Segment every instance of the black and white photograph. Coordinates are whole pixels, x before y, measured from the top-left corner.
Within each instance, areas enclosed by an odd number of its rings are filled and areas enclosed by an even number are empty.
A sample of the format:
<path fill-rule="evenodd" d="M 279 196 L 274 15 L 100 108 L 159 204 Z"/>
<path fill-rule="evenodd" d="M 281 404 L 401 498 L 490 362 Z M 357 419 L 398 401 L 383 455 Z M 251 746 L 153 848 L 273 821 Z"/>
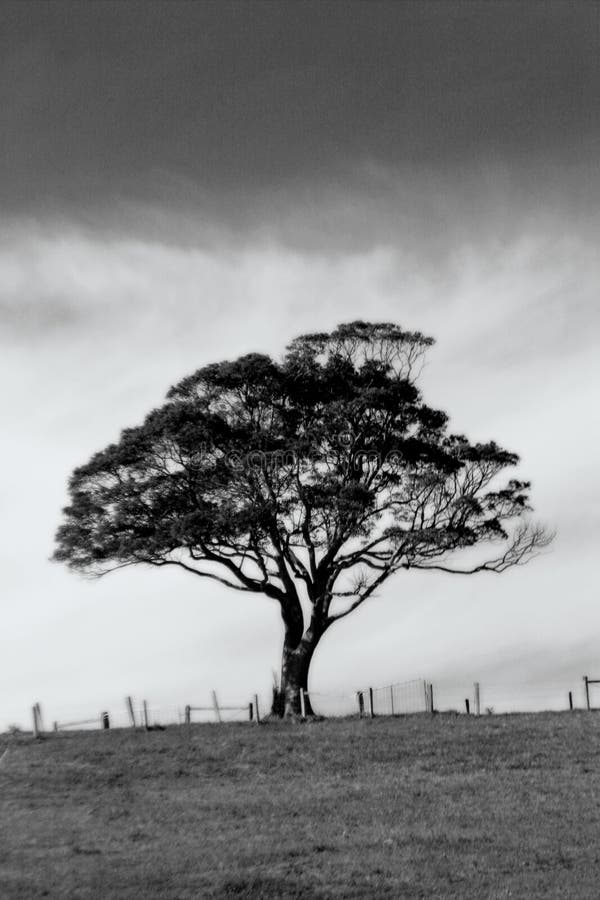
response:
<path fill-rule="evenodd" d="M 600 4 L 599 0 L 0 0 L 0 486 L 2 633 L 0 651 L 0 894 L 1 900 L 328 900 L 597 900 L 600 847 Z"/>

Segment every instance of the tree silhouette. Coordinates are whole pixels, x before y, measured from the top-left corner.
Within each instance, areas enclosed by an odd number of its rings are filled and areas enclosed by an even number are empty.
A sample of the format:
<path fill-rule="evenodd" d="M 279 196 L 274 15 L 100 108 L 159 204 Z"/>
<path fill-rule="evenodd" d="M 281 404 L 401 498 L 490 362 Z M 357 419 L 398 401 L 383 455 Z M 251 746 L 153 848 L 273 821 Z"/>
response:
<path fill-rule="evenodd" d="M 260 353 L 204 367 L 169 390 L 165 404 L 151 412 L 141 426 L 124 430 L 120 439 L 74 471 L 70 481 L 70 503 L 58 532 L 55 559 L 94 576 L 128 565 L 177 566 L 202 579 L 217 582 L 235 590 L 265 594 L 279 604 L 284 628 L 281 680 L 282 713 L 298 714 L 300 688 L 305 688 L 314 651 L 326 631 L 366 602 L 392 574 L 408 568 L 456 573 L 499 572 L 524 563 L 550 542 L 551 534 L 527 520 L 529 483 L 513 479 L 498 485 L 500 473 L 519 459 L 493 442 L 472 444 L 463 436 L 448 433 L 446 413 L 426 406 L 416 385 L 423 357 L 432 339 L 387 323 L 351 322 L 327 334 L 305 334 L 292 342 L 280 363 Z"/>

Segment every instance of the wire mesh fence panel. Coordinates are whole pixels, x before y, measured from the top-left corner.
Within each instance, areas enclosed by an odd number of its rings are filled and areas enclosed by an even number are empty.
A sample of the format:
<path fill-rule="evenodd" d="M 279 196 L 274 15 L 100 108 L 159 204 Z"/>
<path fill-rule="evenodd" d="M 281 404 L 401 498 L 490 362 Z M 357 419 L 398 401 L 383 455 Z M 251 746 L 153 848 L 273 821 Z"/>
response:
<path fill-rule="evenodd" d="M 416 679 L 407 682 L 397 683 L 372 689 L 373 707 L 373 714 L 386 716 L 403 715 L 427 711 L 427 704 L 426 685 L 423 679 Z M 371 711 L 367 707 L 367 712 Z"/>

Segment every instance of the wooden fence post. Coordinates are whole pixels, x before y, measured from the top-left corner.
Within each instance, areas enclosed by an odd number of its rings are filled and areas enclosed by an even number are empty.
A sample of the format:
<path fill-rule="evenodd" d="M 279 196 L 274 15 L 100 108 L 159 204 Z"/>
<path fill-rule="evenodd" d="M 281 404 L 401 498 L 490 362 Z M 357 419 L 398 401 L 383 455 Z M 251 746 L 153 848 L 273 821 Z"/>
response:
<path fill-rule="evenodd" d="M 468 698 L 465 698 L 465 702 L 466 712 L 467 715 L 470 715 L 470 703 Z"/>
<path fill-rule="evenodd" d="M 374 718 L 375 714 L 374 709 L 373 694 L 373 690 L 371 687 L 368 689 L 369 703 L 369 712 L 370 718 Z"/>
<path fill-rule="evenodd" d="M 394 702 L 393 685 L 390 685 L 390 692 L 391 712 L 391 716 L 394 716 Z"/>
<path fill-rule="evenodd" d="M 143 714 L 144 726 L 147 731 L 149 728 L 148 710 L 147 701 L 143 699 Z"/>
<path fill-rule="evenodd" d="M 434 704 L 434 700 L 433 687 L 432 683 L 429 683 L 429 704 L 431 715 L 435 712 Z"/>
<path fill-rule="evenodd" d="M 58 732 L 58 722 L 55 720 L 53 723 L 53 728 L 54 732 Z"/>
<path fill-rule="evenodd" d="M 35 706 L 37 711 L 38 721 L 38 725 L 39 731 L 43 733 L 44 729 L 43 724 L 43 720 L 41 706 L 39 702 L 36 702 Z"/>
<path fill-rule="evenodd" d="M 134 711 L 133 702 L 131 696 L 126 696 L 126 704 L 128 711 L 132 727 L 136 727 L 135 713 Z"/>
<path fill-rule="evenodd" d="M 583 678 L 585 686 L 586 703 L 586 707 L 589 712 L 591 709 L 590 703 L 589 688 L 589 679 L 587 675 Z"/>
<path fill-rule="evenodd" d="M 39 735 L 39 726 L 37 705 L 33 705 L 32 709 L 33 729 L 33 735 L 36 739 Z"/>
<path fill-rule="evenodd" d="M 217 720 L 219 723 L 222 721 L 218 702 L 216 693 L 213 689 L 212 694 L 212 698 L 213 706 Z"/>
<path fill-rule="evenodd" d="M 480 686 L 479 682 L 475 682 L 474 685 L 475 710 L 475 715 L 479 717 L 481 713 L 480 704 Z"/>
<path fill-rule="evenodd" d="M 109 712 L 105 711 L 101 713 L 102 728 L 106 730 L 110 729 L 110 725 Z"/>
<path fill-rule="evenodd" d="M 425 701 L 425 712 L 429 712 L 429 701 L 428 684 L 426 680 L 423 680 L 423 684 Z"/>
<path fill-rule="evenodd" d="M 256 693 L 254 696 L 254 701 L 255 719 L 257 724 L 261 723 L 260 722 L 260 716 L 259 709 L 258 696 Z"/>
<path fill-rule="evenodd" d="M 573 711 L 573 698 L 572 693 L 570 690 L 568 694 L 569 702 L 569 710 L 572 711 Z"/>
<path fill-rule="evenodd" d="M 357 700 L 358 704 L 359 716 L 361 719 L 364 715 L 364 696 L 362 691 L 357 691 Z"/>
<path fill-rule="evenodd" d="M 185 710 L 185 724 L 189 725 L 191 722 L 191 709 L 190 705 L 186 705 Z"/>
<path fill-rule="evenodd" d="M 299 692 L 300 710 L 301 716 L 304 720 L 306 717 L 306 713 L 305 696 L 304 689 L 300 687 Z"/>
<path fill-rule="evenodd" d="M 248 711 L 249 721 L 253 721 L 253 705 L 251 701 L 250 701 L 248 705 Z"/>

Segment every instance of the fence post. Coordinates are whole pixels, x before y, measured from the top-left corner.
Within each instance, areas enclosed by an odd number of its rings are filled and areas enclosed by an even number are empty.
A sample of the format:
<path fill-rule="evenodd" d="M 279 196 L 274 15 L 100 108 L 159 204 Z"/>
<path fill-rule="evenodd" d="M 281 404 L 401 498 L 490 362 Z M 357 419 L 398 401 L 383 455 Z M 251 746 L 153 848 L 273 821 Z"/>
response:
<path fill-rule="evenodd" d="M 475 715 L 479 717 L 481 712 L 480 707 L 480 686 L 479 682 L 475 682 L 474 685 L 475 710 Z"/>
<path fill-rule="evenodd" d="M 102 727 L 106 730 L 110 729 L 110 725 L 109 714 L 107 711 L 101 712 Z"/>
<path fill-rule="evenodd" d="M 186 705 L 185 710 L 185 724 L 189 725 L 191 722 L 191 709 L 190 705 Z"/>
<path fill-rule="evenodd" d="M 369 714 L 370 718 L 374 718 L 375 714 L 374 710 L 373 695 L 373 690 L 371 687 L 368 689 L 369 703 Z"/>
<path fill-rule="evenodd" d="M 147 731 L 149 728 L 148 709 L 146 700 L 143 700 L 143 714 L 144 726 Z"/>
<path fill-rule="evenodd" d="M 53 728 L 54 732 L 58 732 L 58 722 L 55 720 L 53 723 Z"/>
<path fill-rule="evenodd" d="M 259 705 L 258 700 L 258 696 L 256 693 L 254 696 L 254 700 L 255 718 L 258 725 L 260 722 Z"/>
<path fill-rule="evenodd" d="M 43 721 L 42 712 L 40 703 L 38 702 L 37 701 L 35 705 L 36 707 L 38 719 L 38 725 L 40 732 L 44 732 Z"/>
<path fill-rule="evenodd" d="M 393 685 L 390 685 L 390 691 L 391 711 L 391 716 L 394 716 L 394 702 Z"/>
<path fill-rule="evenodd" d="M 212 700 L 215 713 L 217 720 L 219 723 L 222 721 L 219 707 L 216 693 L 213 689 L 212 694 Z"/>
<path fill-rule="evenodd" d="M 358 704 L 359 716 L 361 719 L 364 715 L 364 697 L 362 691 L 357 691 L 357 700 Z"/>
<path fill-rule="evenodd" d="M 434 706 L 434 702 L 433 687 L 432 683 L 429 683 L 429 703 L 431 715 L 435 712 Z"/>
<path fill-rule="evenodd" d="M 586 701 L 586 707 L 589 712 L 591 709 L 590 703 L 589 688 L 589 679 L 587 675 L 584 678 Z"/>
<path fill-rule="evenodd" d="M 470 703 L 468 698 L 465 698 L 465 702 L 466 712 L 467 715 L 470 715 Z"/>
<path fill-rule="evenodd" d="M 304 689 L 301 687 L 299 690 L 300 712 L 303 719 L 306 718 L 306 714 L 305 697 Z"/>
<path fill-rule="evenodd" d="M 126 704 L 128 711 L 132 727 L 136 727 L 135 715 L 134 711 L 133 702 L 131 696 L 126 696 Z"/>
<path fill-rule="evenodd" d="M 33 727 L 33 735 L 36 739 L 39 735 L 39 729 L 38 714 L 37 705 L 33 705 L 32 709 Z"/>
<path fill-rule="evenodd" d="M 573 711 L 573 701 L 572 692 L 570 691 L 568 692 L 569 704 L 569 710 L 572 711 Z"/>
<path fill-rule="evenodd" d="M 425 700 L 425 712 L 429 712 L 429 703 L 428 684 L 426 680 L 423 680 L 423 684 Z"/>

